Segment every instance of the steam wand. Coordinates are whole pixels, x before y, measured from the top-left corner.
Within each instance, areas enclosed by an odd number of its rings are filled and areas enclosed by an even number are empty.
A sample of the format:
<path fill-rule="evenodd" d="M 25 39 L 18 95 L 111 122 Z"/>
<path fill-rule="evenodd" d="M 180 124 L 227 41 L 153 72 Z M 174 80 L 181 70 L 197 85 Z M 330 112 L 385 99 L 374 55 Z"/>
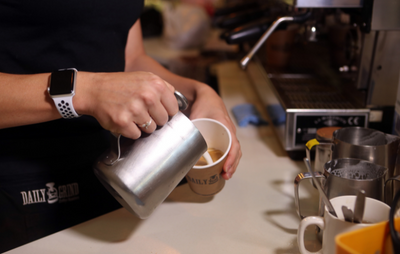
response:
<path fill-rule="evenodd" d="M 304 14 L 297 16 L 288 16 L 282 17 L 274 21 L 270 27 L 268 29 L 262 36 L 248 54 L 240 61 L 240 65 L 242 69 L 246 69 L 247 65 L 254 55 L 264 43 L 267 39 L 275 30 L 279 25 L 279 23 L 292 21 L 293 22 L 303 22 L 308 19 L 311 15 L 311 11 L 310 13 L 309 11 Z"/>

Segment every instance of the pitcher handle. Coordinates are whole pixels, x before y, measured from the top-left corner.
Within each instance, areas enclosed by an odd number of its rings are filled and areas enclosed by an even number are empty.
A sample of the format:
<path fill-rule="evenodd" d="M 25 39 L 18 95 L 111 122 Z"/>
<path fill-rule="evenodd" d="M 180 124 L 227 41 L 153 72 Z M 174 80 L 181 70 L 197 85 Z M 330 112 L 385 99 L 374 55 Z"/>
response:
<path fill-rule="evenodd" d="M 175 96 L 178 102 L 179 110 L 182 111 L 186 110 L 187 109 L 189 104 L 187 99 L 184 95 L 179 92 L 175 90 L 174 93 Z"/>
<path fill-rule="evenodd" d="M 120 144 L 121 134 L 111 132 L 111 153 L 105 157 L 103 161 L 106 165 L 110 166 L 120 159 L 121 155 L 121 151 Z M 182 111 L 187 109 L 189 104 L 187 98 L 182 94 L 178 91 L 175 90 L 174 93 L 176 99 L 177 99 L 179 110 Z"/>
<path fill-rule="evenodd" d="M 306 217 L 301 214 L 300 204 L 299 193 L 299 185 L 302 180 L 307 179 L 312 179 L 312 177 L 310 173 L 306 172 L 304 173 L 299 173 L 295 179 L 294 182 L 295 201 L 296 210 L 300 218 L 303 219 Z M 316 171 L 318 172 L 314 172 L 315 177 L 318 178 L 325 178 L 325 175 L 324 177 L 323 173 Z"/>
<path fill-rule="evenodd" d="M 321 142 L 316 139 L 310 139 L 305 145 L 306 152 L 306 156 L 310 163 L 311 163 L 311 150 L 314 146 L 319 145 L 330 145 L 332 148 L 334 145 L 334 143 L 332 142 Z M 313 182 L 314 189 L 316 187 Z M 315 169 L 312 170 L 315 172 Z"/>
<path fill-rule="evenodd" d="M 121 135 L 121 134 L 111 132 L 111 144 L 110 153 L 105 156 L 103 160 L 103 161 L 106 165 L 111 166 L 120 159 L 121 155 L 120 141 Z"/>
<path fill-rule="evenodd" d="M 332 148 L 334 145 L 334 143 L 332 142 L 321 142 L 316 139 L 311 139 L 305 144 L 306 152 L 307 159 L 311 162 L 311 157 L 310 152 L 313 147 L 317 145 L 330 145 Z"/>

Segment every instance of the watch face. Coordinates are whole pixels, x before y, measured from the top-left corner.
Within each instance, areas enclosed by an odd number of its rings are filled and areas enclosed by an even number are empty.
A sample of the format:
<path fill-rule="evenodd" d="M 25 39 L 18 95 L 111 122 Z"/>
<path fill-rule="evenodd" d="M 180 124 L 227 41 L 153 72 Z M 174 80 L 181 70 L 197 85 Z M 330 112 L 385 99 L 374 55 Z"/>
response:
<path fill-rule="evenodd" d="M 70 94 L 72 93 L 74 89 L 74 85 L 75 71 L 73 70 L 63 70 L 61 71 L 53 72 L 51 75 L 50 87 L 49 91 L 50 95 L 55 95 Z"/>

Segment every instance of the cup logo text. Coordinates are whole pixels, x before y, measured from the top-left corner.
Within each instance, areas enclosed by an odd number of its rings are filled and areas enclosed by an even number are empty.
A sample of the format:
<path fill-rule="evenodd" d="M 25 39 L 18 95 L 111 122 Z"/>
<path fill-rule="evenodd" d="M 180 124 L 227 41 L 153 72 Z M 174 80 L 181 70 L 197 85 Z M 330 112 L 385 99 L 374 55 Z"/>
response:
<path fill-rule="evenodd" d="M 219 179 L 219 175 L 217 173 L 216 175 L 210 176 L 209 179 L 196 179 L 188 176 L 187 178 L 193 183 L 200 185 L 209 185 L 217 183 Z"/>

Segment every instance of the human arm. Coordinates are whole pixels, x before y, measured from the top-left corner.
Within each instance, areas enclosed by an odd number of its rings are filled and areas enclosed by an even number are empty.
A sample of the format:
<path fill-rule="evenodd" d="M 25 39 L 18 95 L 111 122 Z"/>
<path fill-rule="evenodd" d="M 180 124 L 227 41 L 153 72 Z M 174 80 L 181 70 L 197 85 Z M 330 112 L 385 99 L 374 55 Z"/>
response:
<path fill-rule="evenodd" d="M 226 161 L 223 168 L 224 172 L 222 176 L 226 179 L 230 178 L 236 170 L 242 154 L 241 151 L 239 142 L 236 136 L 236 129 L 228 114 L 225 106 L 222 100 L 214 90 L 207 85 L 198 81 L 178 76 L 170 72 L 153 59 L 146 54 L 142 41 L 140 26 L 139 20 L 131 29 L 128 38 L 126 52 L 126 66 L 125 71 L 130 72 L 138 71 L 138 70 L 151 72 L 157 75 L 171 84 L 179 91 L 186 96 L 191 106 L 190 119 L 201 118 L 211 118 L 219 121 L 225 125 L 230 130 L 232 138 L 232 145 Z"/>
<path fill-rule="evenodd" d="M 134 139 L 140 137 L 142 131 L 150 133 L 154 131 L 157 125 L 162 125 L 166 123 L 169 115 L 174 115 L 178 110 L 177 102 L 173 94 L 174 88 L 159 77 L 147 72 L 123 73 L 100 73 L 78 72 L 76 87 L 76 94 L 73 98 L 74 107 L 78 114 L 82 114 L 94 116 L 104 128 L 114 132 L 120 133 L 124 136 Z M 2 92 L 0 96 L 0 128 L 6 128 L 45 122 L 61 118 L 47 90 L 50 73 L 46 73 L 30 75 L 19 75 L 0 73 L 0 88 Z M 137 126 L 148 121 L 150 117 L 154 120 L 148 128 L 141 128 Z"/>
<path fill-rule="evenodd" d="M 28 75 L 20 75 L 0 73 L 0 90 L 2 91 L 0 94 L 0 129 L 12 127 L 39 123 L 54 120 L 61 117 L 47 92 L 48 80 L 51 73 L 47 73 Z"/>

